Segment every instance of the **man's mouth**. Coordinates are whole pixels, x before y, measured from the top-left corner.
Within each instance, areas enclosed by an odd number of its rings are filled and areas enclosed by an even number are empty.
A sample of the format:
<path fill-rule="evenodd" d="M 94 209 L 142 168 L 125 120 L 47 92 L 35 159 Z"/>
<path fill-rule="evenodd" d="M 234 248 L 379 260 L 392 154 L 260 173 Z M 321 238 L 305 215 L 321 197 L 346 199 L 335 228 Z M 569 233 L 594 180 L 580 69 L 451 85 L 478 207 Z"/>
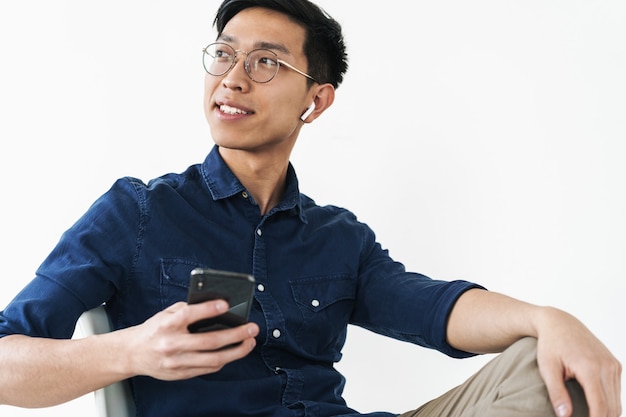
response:
<path fill-rule="evenodd" d="M 226 114 L 234 115 L 237 114 L 252 114 L 252 112 L 244 111 L 244 110 L 226 105 L 220 105 L 219 107 L 220 111 Z"/>

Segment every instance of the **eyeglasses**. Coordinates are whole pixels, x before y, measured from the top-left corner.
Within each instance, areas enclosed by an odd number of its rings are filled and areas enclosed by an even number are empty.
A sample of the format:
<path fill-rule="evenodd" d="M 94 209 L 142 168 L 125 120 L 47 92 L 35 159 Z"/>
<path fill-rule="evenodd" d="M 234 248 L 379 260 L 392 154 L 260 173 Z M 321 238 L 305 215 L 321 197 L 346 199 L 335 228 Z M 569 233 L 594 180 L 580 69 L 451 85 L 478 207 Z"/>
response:
<path fill-rule="evenodd" d="M 266 49 L 255 49 L 248 52 L 235 49 L 227 44 L 218 42 L 209 45 L 203 49 L 203 65 L 206 72 L 211 75 L 216 76 L 222 76 L 229 72 L 235 65 L 238 60 L 237 54 L 245 54 L 244 68 L 248 76 L 254 81 L 258 83 L 266 83 L 272 80 L 278 72 L 281 65 L 282 65 L 315 82 L 318 82 L 311 76 L 280 59 L 273 51 Z"/>

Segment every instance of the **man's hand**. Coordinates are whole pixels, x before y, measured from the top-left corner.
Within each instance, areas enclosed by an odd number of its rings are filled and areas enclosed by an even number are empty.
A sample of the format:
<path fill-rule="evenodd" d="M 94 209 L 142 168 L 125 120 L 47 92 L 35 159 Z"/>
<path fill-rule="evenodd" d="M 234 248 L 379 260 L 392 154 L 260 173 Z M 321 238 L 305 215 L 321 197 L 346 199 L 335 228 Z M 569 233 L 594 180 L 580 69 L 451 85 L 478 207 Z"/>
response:
<path fill-rule="evenodd" d="M 120 330 L 73 340 L 53 339 L 15 335 L 6 336 L 0 339 L 0 403 L 24 407 L 46 407 L 63 403 L 118 381 L 137 375 L 146 375 L 165 380 L 185 379 L 195 376 L 218 371 L 226 364 L 246 356 L 255 346 L 255 337 L 259 330 L 257 324 L 251 323 L 231 329 L 204 333 L 190 334 L 187 328 L 189 324 L 200 319 L 219 315 L 227 311 L 227 303 L 221 300 L 192 305 L 180 302 L 157 314 L 140 325 Z M 219 350 L 223 347 L 240 342 L 238 346 Z"/>
<path fill-rule="evenodd" d="M 565 386 L 565 381 L 574 377 L 583 388 L 590 412 L 590 417 L 616 417 L 622 414 L 620 393 L 622 366 L 603 344 L 581 323 L 569 314 L 556 309 L 545 308 L 538 330 L 538 363 L 541 374 L 545 382 L 557 416 L 568 417 L 572 415 L 572 403 Z"/>
<path fill-rule="evenodd" d="M 160 312 L 142 324 L 123 331 L 129 347 L 126 352 L 132 352 L 130 366 L 132 374 L 145 375 L 164 380 L 172 380 L 185 379 L 204 374 L 217 372 L 228 363 L 244 357 L 255 347 L 255 338 L 259 331 L 258 326 L 252 322 L 235 328 L 203 333 L 189 333 L 187 326 L 198 320 L 217 316 L 226 312 L 229 304 L 220 300 L 191 305 L 184 302 L 179 302 Z M 233 344 L 239 345 L 222 349 Z"/>

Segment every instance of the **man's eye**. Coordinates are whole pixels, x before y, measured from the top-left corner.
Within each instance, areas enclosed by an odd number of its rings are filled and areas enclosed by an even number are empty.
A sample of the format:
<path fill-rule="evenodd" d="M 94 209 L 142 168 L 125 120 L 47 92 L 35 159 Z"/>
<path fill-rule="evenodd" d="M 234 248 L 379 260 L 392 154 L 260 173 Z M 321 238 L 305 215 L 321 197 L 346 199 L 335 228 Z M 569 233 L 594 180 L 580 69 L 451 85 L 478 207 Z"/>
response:
<path fill-rule="evenodd" d="M 232 57 L 231 56 L 228 51 L 218 50 L 217 50 L 214 57 L 217 59 L 224 60 L 228 60 Z"/>
<path fill-rule="evenodd" d="M 274 67 L 278 64 L 275 58 L 271 57 L 262 57 L 256 61 L 258 66 L 270 67 Z"/>

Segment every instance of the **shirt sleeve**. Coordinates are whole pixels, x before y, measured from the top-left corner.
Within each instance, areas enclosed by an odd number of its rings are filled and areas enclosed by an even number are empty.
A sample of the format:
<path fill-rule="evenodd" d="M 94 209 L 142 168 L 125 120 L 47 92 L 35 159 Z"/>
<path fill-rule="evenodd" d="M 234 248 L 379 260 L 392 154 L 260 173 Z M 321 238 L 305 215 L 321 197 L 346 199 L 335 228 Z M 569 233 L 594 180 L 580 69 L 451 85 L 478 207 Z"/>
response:
<path fill-rule="evenodd" d="M 78 318 L 85 311 L 98 306 L 110 299 L 115 293 L 123 288 L 125 280 L 132 270 L 134 256 L 137 251 L 142 219 L 138 195 L 132 181 L 123 179 L 117 181 L 109 191 L 99 198 L 77 222 L 62 235 L 56 246 L 38 269 L 34 278 L 7 306 L 0 314 L 0 337 L 12 334 L 22 334 L 39 337 L 68 338 L 72 336 Z"/>
<path fill-rule="evenodd" d="M 448 319 L 454 305 L 460 296 L 466 291 L 473 288 L 485 289 L 477 284 L 462 280 L 448 281 L 432 279 L 419 273 L 407 272 L 404 265 L 392 259 L 376 240 L 374 233 L 369 227 L 364 226 L 362 256 L 357 287 L 357 306 L 352 318 L 352 323 L 368 329 L 377 333 L 437 350 L 449 356 L 459 358 L 474 356 L 474 354 L 455 349 L 447 343 L 446 335 Z"/>

